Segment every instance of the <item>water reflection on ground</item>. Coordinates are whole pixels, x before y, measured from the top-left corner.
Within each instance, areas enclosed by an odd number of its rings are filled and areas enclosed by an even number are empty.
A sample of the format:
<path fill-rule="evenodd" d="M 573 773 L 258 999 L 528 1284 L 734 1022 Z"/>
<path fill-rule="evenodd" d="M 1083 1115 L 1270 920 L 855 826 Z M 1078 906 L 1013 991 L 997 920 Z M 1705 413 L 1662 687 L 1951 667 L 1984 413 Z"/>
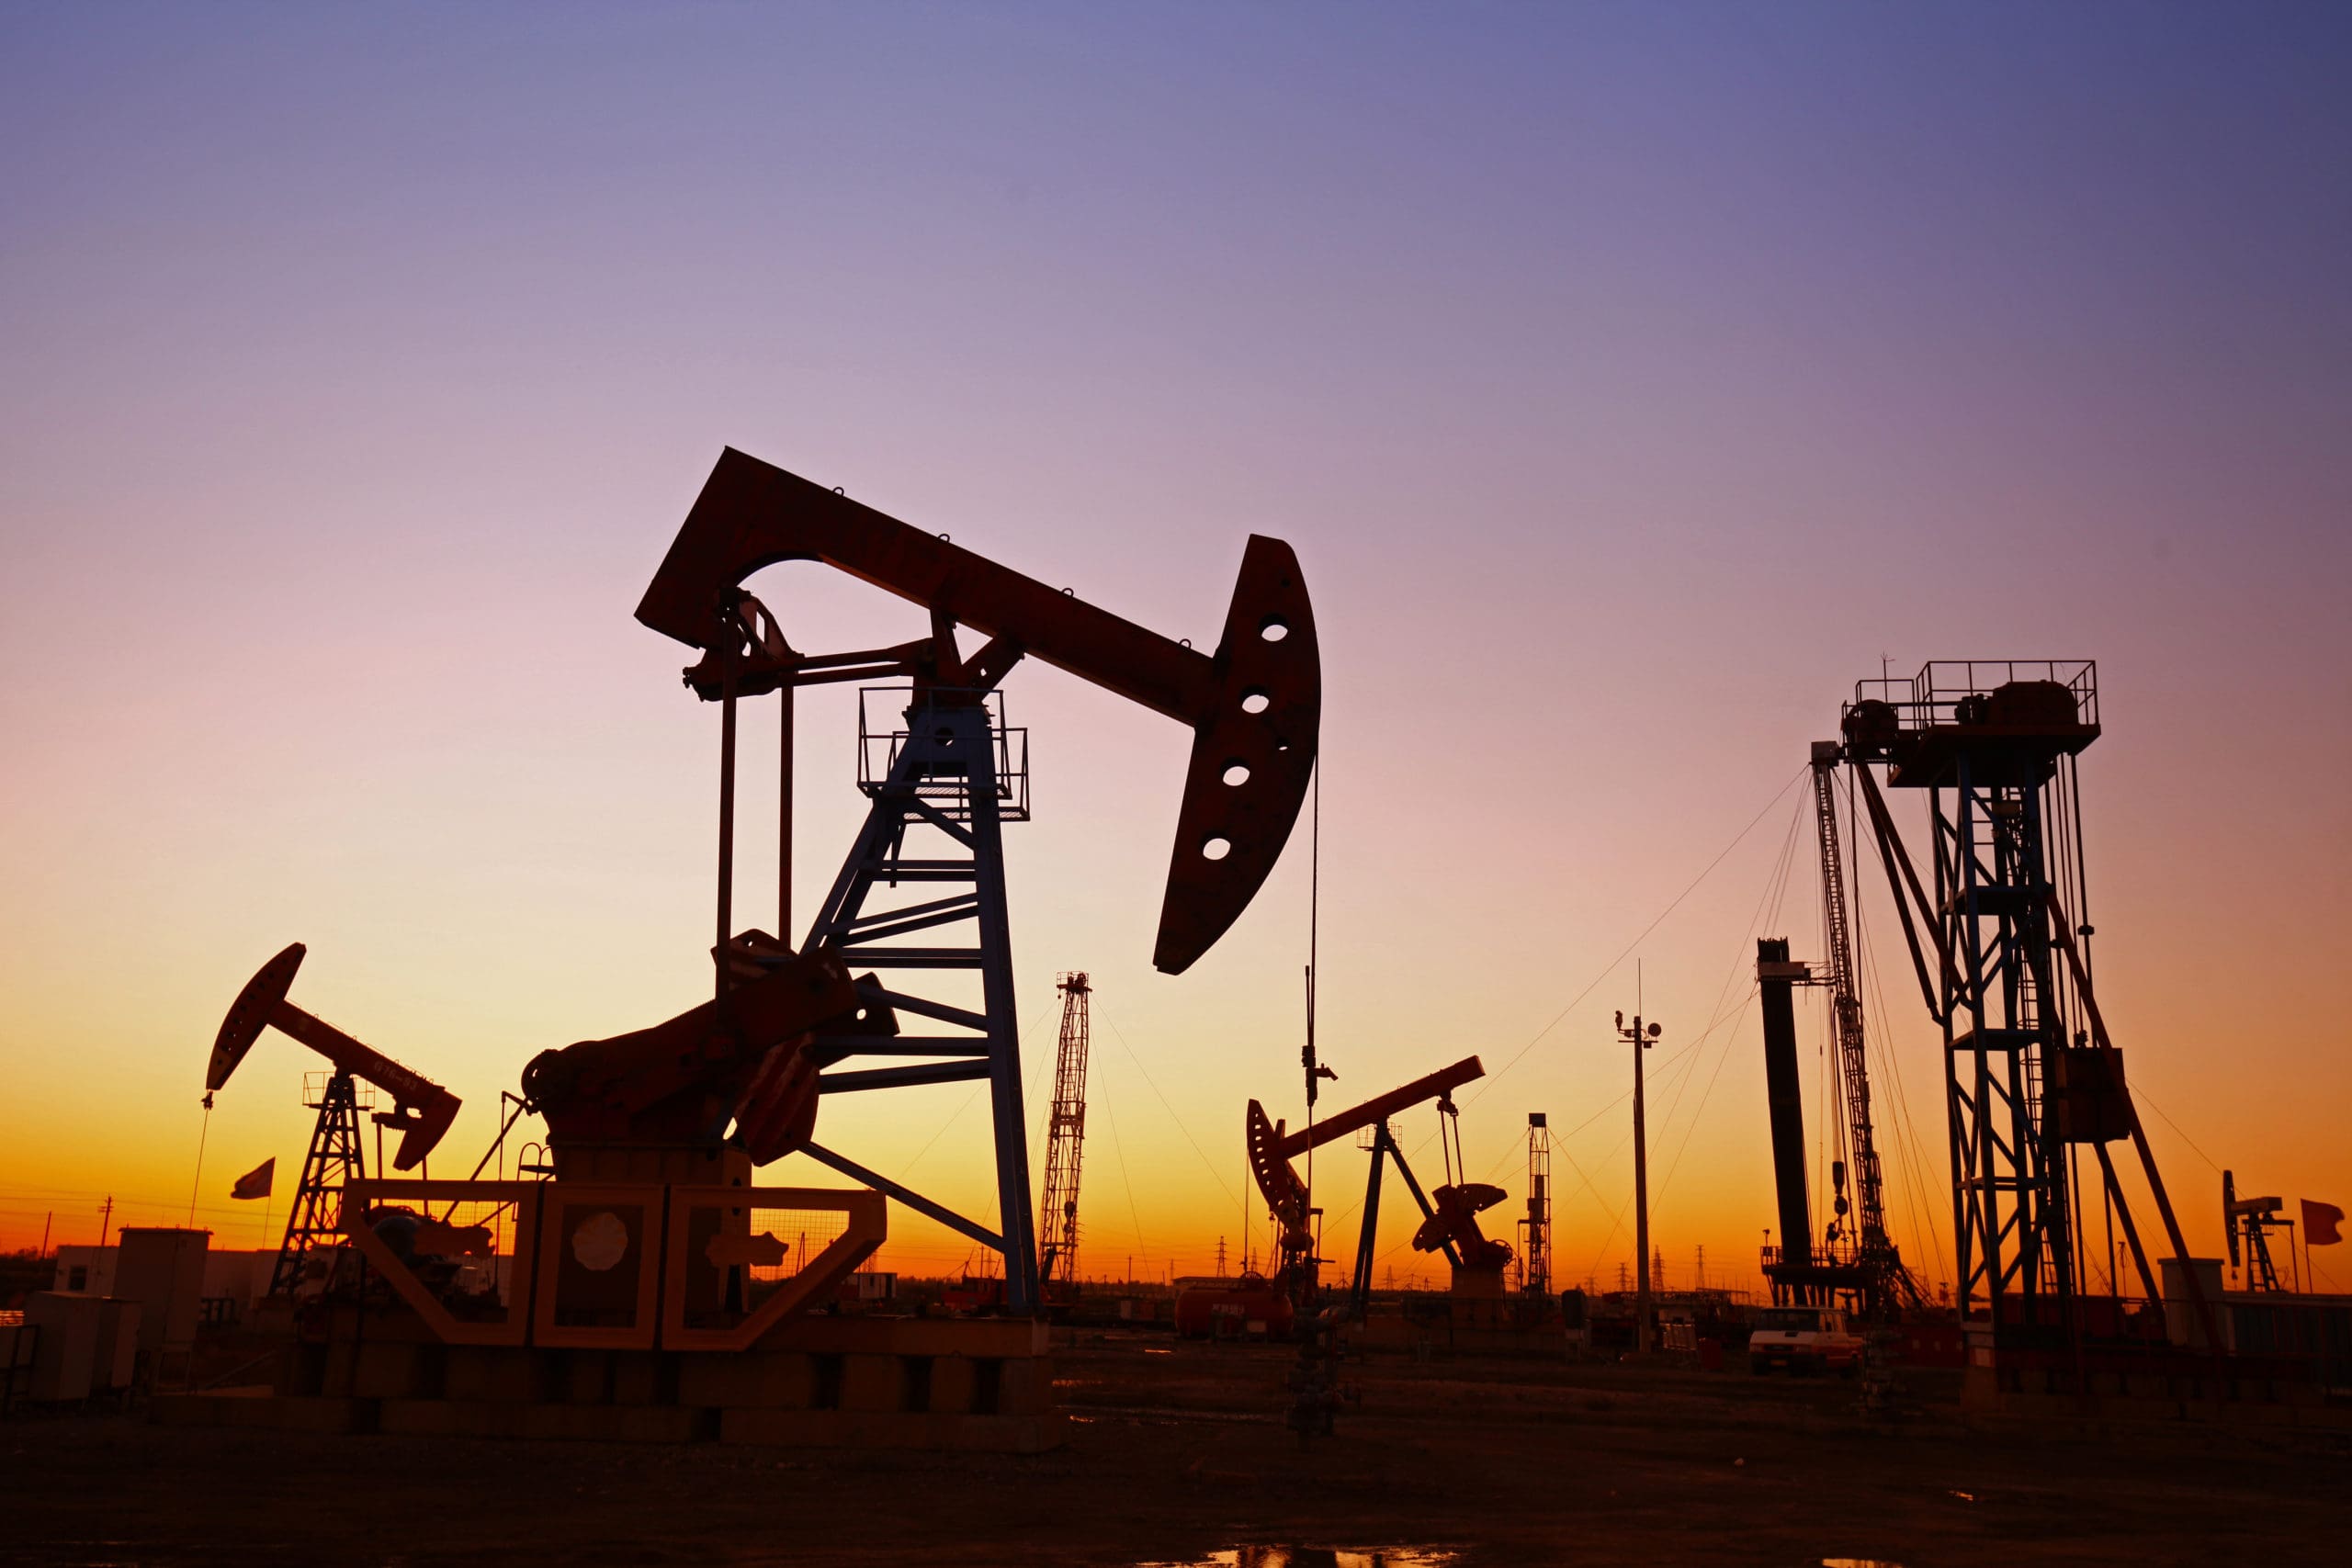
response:
<path fill-rule="evenodd" d="M 1457 1552 L 1439 1548 L 1404 1546 L 1351 1549 L 1296 1546 L 1243 1545 L 1215 1551 L 1203 1558 L 1176 1562 L 1138 1563 L 1136 1568 L 1449 1568 L 1459 1561 Z"/>

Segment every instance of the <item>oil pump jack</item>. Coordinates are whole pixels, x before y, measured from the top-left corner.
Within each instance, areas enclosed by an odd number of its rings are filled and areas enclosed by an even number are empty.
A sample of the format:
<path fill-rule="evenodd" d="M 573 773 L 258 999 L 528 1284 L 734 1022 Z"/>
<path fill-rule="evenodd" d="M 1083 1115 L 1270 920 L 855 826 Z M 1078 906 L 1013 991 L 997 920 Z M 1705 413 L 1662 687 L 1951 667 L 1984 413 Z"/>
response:
<path fill-rule="evenodd" d="M 1497 1285 L 1513 1253 L 1508 1244 L 1484 1237 L 1476 1215 L 1505 1199 L 1502 1190 L 1461 1176 L 1451 1089 L 1484 1076 L 1479 1059 L 1474 1055 L 1292 1134 L 1284 1122 L 1270 1120 L 1259 1100 L 1250 1100 L 1246 1115 L 1246 1142 L 1253 1176 L 1279 1227 L 1279 1288 L 1297 1302 L 1312 1292 L 1317 1263 L 1307 1188 L 1289 1161 L 1350 1134 L 1371 1130 L 1370 1160 L 1360 1238 L 1348 1300 L 1348 1315 L 1362 1318 L 1371 1288 L 1384 1161 L 1392 1161 L 1424 1216 L 1412 1242 L 1418 1251 L 1443 1254 L 1459 1275 L 1493 1276 Z M 1447 1144 L 1448 1182 L 1426 1193 L 1393 1137 L 1389 1118 L 1432 1099 L 1438 1102 L 1443 1134 L 1456 1141 Z"/>
<path fill-rule="evenodd" d="M 1829 953 L 1825 974 L 1792 960 L 1784 939 L 1759 939 L 1757 968 L 1763 1028 L 1781 1245 L 1766 1248 L 1762 1267 L 1777 1303 L 1829 1306 L 1841 1297 L 1861 1316 L 1883 1322 L 1925 1305 L 1922 1292 L 1886 1229 L 1883 1181 L 1871 1111 L 1862 1008 L 1857 976 L 1834 774 L 1842 752 L 1838 743 L 1815 743 L 1811 756 L 1824 924 Z M 1843 1117 L 1843 1155 L 1831 1163 L 1831 1220 L 1816 1244 L 1810 1214 L 1802 1085 L 1798 1072 L 1792 989 L 1797 985 L 1825 985 L 1829 991 L 1838 1069 L 1833 1079 Z"/>
<path fill-rule="evenodd" d="M 684 678 L 699 697 L 721 705 L 717 986 L 713 1004 L 667 1026 L 662 1051 L 626 1053 L 637 1077 L 682 1045 L 741 1066 L 704 1131 L 714 1140 L 731 1109 L 741 1143 L 755 1162 L 796 1150 L 906 1203 L 1002 1256 L 1007 1311 L 1027 1315 L 1040 1301 L 1000 827 L 1026 816 L 1025 748 L 1002 723 L 999 682 L 1029 655 L 1192 727 L 1194 732 L 1153 959 L 1162 973 L 1182 974 L 1235 922 L 1272 871 L 1303 805 L 1317 754 L 1321 680 L 1311 604 L 1294 552 L 1282 541 L 1252 535 L 1215 653 L 1156 633 L 731 448 L 722 455 L 637 610 L 641 623 L 703 652 Z M 789 886 L 791 694 L 799 685 L 866 679 L 906 680 L 897 721 L 871 734 L 861 718 L 861 787 L 871 802 L 865 823 L 797 950 L 760 931 L 731 933 L 736 708 L 743 698 L 778 693 L 785 706 L 783 887 Z M 818 1096 L 982 1079 L 991 1086 L 1000 1234 L 812 1140 Z M 926 609 L 932 636 L 892 647 L 817 657 L 793 649 L 773 615 L 740 586 L 753 570 L 785 560 L 820 561 Z M 947 1000 L 881 973 L 976 973 L 980 1004 Z M 538 1077 L 560 1164 L 564 1096 L 542 1091 L 564 1068 L 559 1054 Z M 963 925 L 968 945 L 908 945 L 888 939 Z M 906 886 L 962 889 L 936 897 L 877 908 L 877 897 Z M 777 1013 L 754 1001 L 778 983 L 793 988 L 796 1005 Z M 898 1032 L 901 1013 L 958 1031 L 917 1037 Z M 854 1056 L 915 1058 L 896 1065 L 826 1071 Z M 956 645 L 959 626 L 989 638 L 967 659 Z M 910 852 L 917 832 L 933 835 L 933 849 Z"/>
<path fill-rule="evenodd" d="M 361 1082 L 391 1095 L 395 1109 L 373 1113 L 377 1126 L 399 1130 L 401 1138 L 391 1163 L 403 1171 L 422 1165 L 453 1122 L 461 1104 L 457 1096 L 286 999 L 307 951 L 302 943 L 291 943 L 262 967 L 235 998 L 216 1037 L 208 1065 L 204 1105 L 209 1108 L 266 1030 L 274 1026 L 322 1055 L 333 1067 L 314 1103 L 319 1114 L 266 1295 L 284 1296 L 293 1289 L 311 1248 L 338 1238 L 344 1227 L 343 1199 L 349 1181 L 365 1179 L 365 1148 L 360 1137 Z"/>

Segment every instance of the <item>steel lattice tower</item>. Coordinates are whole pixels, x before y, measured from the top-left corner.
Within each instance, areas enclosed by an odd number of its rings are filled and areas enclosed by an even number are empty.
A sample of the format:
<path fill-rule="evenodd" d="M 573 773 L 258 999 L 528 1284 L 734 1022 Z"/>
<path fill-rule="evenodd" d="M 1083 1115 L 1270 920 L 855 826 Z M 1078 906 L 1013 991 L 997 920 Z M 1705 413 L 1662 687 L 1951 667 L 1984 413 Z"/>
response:
<path fill-rule="evenodd" d="M 1074 1279 L 1079 1235 L 1078 1207 L 1086 1105 L 1085 1090 L 1090 1039 L 1090 982 L 1086 972 L 1063 975 L 1058 984 L 1064 1003 L 1049 1124 L 1046 1182 L 1037 1227 L 1041 1240 L 1040 1280 Z"/>
<path fill-rule="evenodd" d="M 1933 834 L 1932 891 L 1912 886 L 1913 901 L 1928 921 L 1932 943 L 1918 956 L 1932 1010 L 1943 1028 L 1954 1200 L 1958 1303 L 1964 1316 L 2012 1296 L 2025 1299 L 2024 1322 L 2038 1322 L 2030 1303 L 2044 1296 L 2066 1303 L 2079 1292 L 2070 1145 L 2119 1134 L 2087 1124 L 2069 1137 L 2052 1079 L 2088 1038 L 2077 978 L 2061 960 L 2075 934 L 2052 924 L 2063 889 L 2080 910 L 2079 822 L 2073 788 L 2073 757 L 2099 735 L 2092 664 L 1929 663 L 1915 680 L 1862 683 L 1844 717 L 1849 759 L 1887 763 L 1889 785 L 1925 790 Z M 1899 840 L 1865 764 L 1860 777 L 1883 851 Z"/>
<path fill-rule="evenodd" d="M 2116 1171 L 2110 1144 L 2131 1143 L 2176 1259 L 2190 1255 L 2092 990 L 2075 756 L 2100 735 L 2095 666 L 2087 661 L 1930 662 L 1913 680 L 1862 682 L 1843 716 L 1843 732 L 1929 1011 L 1943 1029 L 1955 1211 L 1957 1300 L 1963 1319 L 1982 1319 L 2000 1343 L 2020 1350 L 2045 1349 L 2084 1331 L 2078 1299 L 2089 1292 L 2080 1247 L 2082 1193 L 2075 1161 L 2086 1149 L 2098 1167 L 2097 1186 L 2132 1254 L 2147 1300 L 2165 1299 Z M 1869 764 L 1884 764 L 1889 786 L 1925 790 L 1934 841 L 1932 894 L 1911 863 Z M 2184 1269 L 2186 1294 L 2209 1345 L 2222 1341 L 2211 1303 L 2193 1269 Z"/>
<path fill-rule="evenodd" d="M 362 1109 L 360 1086 L 349 1072 L 340 1070 L 323 1077 L 323 1083 L 306 1094 L 304 1103 L 319 1111 L 281 1247 L 275 1264 L 267 1294 L 277 1296 L 289 1295 L 300 1277 L 304 1260 L 314 1247 L 338 1244 L 343 1235 L 343 1197 L 346 1182 L 366 1178 L 359 1119 Z"/>
<path fill-rule="evenodd" d="M 1020 1316 L 1036 1310 L 1039 1275 L 1028 1207 L 1030 1183 L 1001 838 L 1003 823 L 1028 819 L 1025 732 L 999 723 L 994 694 L 919 690 L 903 711 L 905 728 L 868 730 L 861 698 L 861 786 L 871 801 L 868 818 L 802 944 L 805 953 L 831 943 L 853 968 L 926 974 L 958 970 L 977 975 L 982 999 L 978 1011 L 860 976 L 860 999 L 967 1032 L 933 1036 L 820 1034 L 812 1047 L 826 1067 L 861 1054 L 924 1058 L 899 1066 L 826 1072 L 819 1084 L 828 1095 L 981 1079 L 989 1083 L 1001 1235 L 812 1140 L 802 1146 L 810 1156 L 901 1201 L 999 1254 L 1003 1261 L 1007 1311 Z M 886 908 L 871 907 L 904 885 L 963 886 L 944 897 Z M 939 946 L 901 945 L 888 939 L 958 926 L 968 933 L 966 942 Z M 886 704 L 907 697 L 892 688 L 870 693 Z M 888 766 L 867 767 L 877 750 Z M 930 837 L 909 845 L 916 829 Z"/>
<path fill-rule="evenodd" d="M 1553 1254 L 1553 1224 L 1549 1165 L 1551 1146 L 1546 1112 L 1529 1113 L 1526 1213 L 1519 1226 L 1521 1235 L 1521 1285 L 1527 1294 L 1541 1297 L 1550 1293 Z"/>

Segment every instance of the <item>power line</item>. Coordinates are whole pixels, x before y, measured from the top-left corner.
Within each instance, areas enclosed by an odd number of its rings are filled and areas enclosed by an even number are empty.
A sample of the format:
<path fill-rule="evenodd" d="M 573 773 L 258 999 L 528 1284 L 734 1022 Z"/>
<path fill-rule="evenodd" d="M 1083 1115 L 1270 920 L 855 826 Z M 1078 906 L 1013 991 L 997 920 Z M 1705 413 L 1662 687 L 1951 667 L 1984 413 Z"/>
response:
<path fill-rule="evenodd" d="M 1184 1123 L 1116 1025 L 1098 1006 L 1095 1012 L 1111 1029 L 1114 1035 L 1144 1078 L 1212 1177 L 1230 1201 L 1238 1201 L 1232 1188 L 1226 1182 Z"/>
<path fill-rule="evenodd" d="M 1772 809 L 1810 771 L 1809 762 L 1797 770 L 1766 804 L 1677 896 L 1581 990 L 1521 1048 L 1502 1067 L 1488 1076 L 1467 1102 L 1475 1102 L 1579 1005 L 1694 891 Z"/>

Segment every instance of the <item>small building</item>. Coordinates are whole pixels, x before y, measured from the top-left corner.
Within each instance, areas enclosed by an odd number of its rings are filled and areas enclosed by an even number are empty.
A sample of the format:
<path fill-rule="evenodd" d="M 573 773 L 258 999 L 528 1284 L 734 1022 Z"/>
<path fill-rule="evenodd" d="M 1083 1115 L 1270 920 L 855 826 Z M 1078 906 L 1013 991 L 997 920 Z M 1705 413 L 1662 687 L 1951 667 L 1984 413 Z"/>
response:
<path fill-rule="evenodd" d="M 207 1323 L 243 1321 L 267 1292 L 277 1254 L 274 1249 L 216 1251 L 209 1248 L 203 1253 L 201 1283 L 198 1297 L 201 1320 Z M 56 1248 L 51 1290 L 63 1293 L 101 1296 L 117 1295 L 116 1280 L 119 1250 L 117 1246 L 66 1245 Z"/>

